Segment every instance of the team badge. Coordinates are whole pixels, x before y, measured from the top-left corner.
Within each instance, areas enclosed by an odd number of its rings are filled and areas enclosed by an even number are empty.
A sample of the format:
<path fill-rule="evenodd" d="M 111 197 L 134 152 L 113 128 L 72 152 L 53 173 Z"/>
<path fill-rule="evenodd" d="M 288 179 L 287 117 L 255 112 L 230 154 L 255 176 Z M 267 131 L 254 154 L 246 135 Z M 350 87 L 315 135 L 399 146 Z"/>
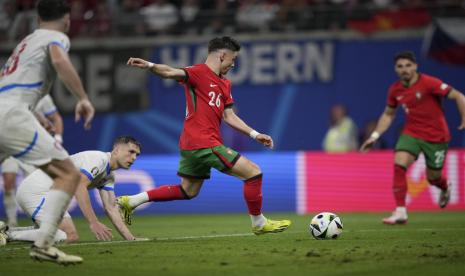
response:
<path fill-rule="evenodd" d="M 91 174 L 95 177 L 98 173 L 98 169 L 99 168 L 95 167 L 93 169 L 92 167 Z"/>

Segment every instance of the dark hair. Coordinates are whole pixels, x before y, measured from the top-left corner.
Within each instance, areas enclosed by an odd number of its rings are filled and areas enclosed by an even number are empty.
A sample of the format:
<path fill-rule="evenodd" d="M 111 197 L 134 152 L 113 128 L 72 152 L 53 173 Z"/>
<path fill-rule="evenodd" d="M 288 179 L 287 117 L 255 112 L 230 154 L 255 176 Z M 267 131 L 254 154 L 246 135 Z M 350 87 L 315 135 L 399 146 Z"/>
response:
<path fill-rule="evenodd" d="M 65 14 L 70 13 L 70 7 L 69 3 L 65 0 L 40 0 L 37 4 L 37 11 L 39 16 L 41 20 L 46 21 L 53 21 L 59 19 L 61 19 Z"/>
<path fill-rule="evenodd" d="M 126 144 L 131 143 L 139 147 L 139 149 L 141 149 L 141 145 L 139 141 L 137 141 L 134 137 L 125 135 L 124 135 L 116 138 L 113 143 L 113 148 L 120 144 Z"/>
<path fill-rule="evenodd" d="M 228 49 L 232 51 L 236 52 L 240 51 L 241 46 L 240 45 L 237 41 L 232 38 L 227 36 L 222 36 L 224 37 L 217 37 L 209 41 L 208 46 L 208 53 L 209 53 L 222 49 Z"/>
<path fill-rule="evenodd" d="M 416 59 L 415 54 L 411 51 L 401 51 L 403 52 L 399 52 L 394 56 L 394 60 L 395 64 L 399 59 L 406 59 L 412 61 L 414 63 L 416 63 Z"/>

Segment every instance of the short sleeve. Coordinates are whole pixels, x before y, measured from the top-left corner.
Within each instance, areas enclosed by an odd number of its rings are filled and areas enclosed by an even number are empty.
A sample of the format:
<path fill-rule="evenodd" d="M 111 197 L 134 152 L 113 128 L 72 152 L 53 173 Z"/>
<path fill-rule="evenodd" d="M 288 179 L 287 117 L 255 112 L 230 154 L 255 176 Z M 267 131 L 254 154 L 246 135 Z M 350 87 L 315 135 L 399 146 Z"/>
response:
<path fill-rule="evenodd" d="M 98 189 L 108 191 L 114 191 L 114 187 L 115 181 L 114 173 L 112 171 L 109 176 L 107 176 L 105 180 L 101 186 L 99 187 L 96 188 Z"/>
<path fill-rule="evenodd" d="M 57 112 L 57 108 L 54 103 L 50 95 L 45 95 L 38 103 L 35 109 L 35 111 L 47 117 Z"/>
<path fill-rule="evenodd" d="M 443 96 L 443 97 L 447 95 L 452 89 L 452 87 L 445 83 L 441 80 L 437 78 L 433 77 L 430 77 L 428 80 L 428 84 L 429 92 L 435 95 Z"/>
<path fill-rule="evenodd" d="M 65 52 L 69 52 L 70 48 L 70 41 L 67 35 L 66 35 L 62 33 L 58 33 L 52 37 L 48 44 L 49 46 L 52 45 L 56 45 L 62 48 Z"/>
<path fill-rule="evenodd" d="M 396 108 L 398 104 L 398 102 L 394 94 L 394 89 L 392 85 L 389 89 L 387 98 L 386 103 L 387 106 L 394 108 Z"/>
<path fill-rule="evenodd" d="M 81 173 L 82 173 L 91 181 L 93 181 L 96 176 L 102 173 L 110 174 L 109 169 L 109 162 L 108 158 L 105 153 L 101 153 L 103 154 L 88 154 L 85 158 L 81 164 L 79 168 Z"/>
<path fill-rule="evenodd" d="M 200 82 L 202 74 L 201 71 L 201 67 L 197 65 L 195 65 L 193 66 L 186 67 L 181 69 L 186 72 L 186 76 L 185 79 L 180 81 L 181 83 L 196 87 L 197 87 Z"/>
<path fill-rule="evenodd" d="M 228 92 L 226 96 L 224 104 L 225 108 L 228 108 L 233 106 L 234 105 L 234 101 L 232 95 L 231 86 L 229 83 L 228 88 Z"/>

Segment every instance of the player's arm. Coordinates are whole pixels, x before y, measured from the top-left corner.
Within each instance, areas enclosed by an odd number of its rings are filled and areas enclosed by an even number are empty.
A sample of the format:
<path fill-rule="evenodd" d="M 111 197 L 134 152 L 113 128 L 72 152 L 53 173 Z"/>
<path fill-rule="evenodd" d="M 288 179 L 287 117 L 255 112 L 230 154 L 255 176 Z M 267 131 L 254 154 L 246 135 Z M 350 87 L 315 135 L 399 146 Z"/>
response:
<path fill-rule="evenodd" d="M 125 240 L 135 240 L 134 236 L 123 221 L 116 203 L 116 197 L 113 190 L 100 189 L 99 192 L 102 200 L 103 206 L 107 215 L 116 229 Z"/>
<path fill-rule="evenodd" d="M 460 130 L 465 129 L 465 97 L 462 93 L 455 89 L 453 89 L 448 93 L 447 97 L 448 99 L 455 100 L 457 105 L 457 107 L 461 116 L 461 123 L 459 127 L 457 128 Z"/>
<path fill-rule="evenodd" d="M 84 89 L 83 85 L 77 72 L 71 62 L 67 53 L 59 46 L 55 44 L 51 44 L 49 47 L 50 55 L 53 67 L 54 67 L 59 77 L 63 82 L 70 92 L 71 91 L 78 99 L 78 103 L 76 104 L 75 115 L 75 120 L 79 121 L 82 115 L 84 119 L 84 125 L 86 129 L 89 129 L 95 112 L 94 108 L 90 102 L 86 93 Z"/>
<path fill-rule="evenodd" d="M 272 138 L 268 135 L 259 133 L 246 124 L 234 111 L 233 108 L 225 108 L 223 112 L 223 119 L 228 125 L 237 130 L 249 136 L 260 143 L 269 148 L 273 148 L 274 144 Z"/>
<path fill-rule="evenodd" d="M 128 59 L 127 65 L 138 68 L 142 69 L 146 69 L 155 74 L 163 78 L 169 79 L 182 80 L 186 79 L 187 76 L 185 71 L 182 69 L 172 67 L 168 65 L 162 64 L 155 64 L 140 58 L 132 58 L 132 57 Z"/>
<path fill-rule="evenodd" d="M 54 134 L 56 130 L 54 124 L 46 117 L 40 113 L 35 111 L 32 112 L 37 120 L 46 131 L 53 135 Z"/>
<path fill-rule="evenodd" d="M 98 240 L 103 240 L 108 241 L 113 238 L 111 231 L 111 229 L 106 226 L 99 221 L 92 207 L 87 189 L 87 187 L 90 183 L 90 180 L 85 175 L 81 173 L 80 176 L 80 181 L 75 194 L 76 199 L 81 210 L 88 223 L 91 230 L 95 235 Z"/>
<path fill-rule="evenodd" d="M 374 144 L 379 138 L 389 127 L 392 123 L 395 117 L 396 109 L 396 108 L 388 106 L 386 106 L 386 107 L 379 119 L 377 125 L 375 129 L 371 135 L 362 145 L 360 149 L 360 151 L 365 152 L 369 150 L 373 147 Z"/>

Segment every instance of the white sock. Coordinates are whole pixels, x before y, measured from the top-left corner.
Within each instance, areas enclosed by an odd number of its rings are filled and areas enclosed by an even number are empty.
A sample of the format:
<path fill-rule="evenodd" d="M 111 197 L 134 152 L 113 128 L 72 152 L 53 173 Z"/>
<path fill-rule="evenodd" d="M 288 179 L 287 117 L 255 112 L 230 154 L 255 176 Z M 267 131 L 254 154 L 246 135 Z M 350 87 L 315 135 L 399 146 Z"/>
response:
<path fill-rule="evenodd" d="M 266 223 L 266 216 L 265 218 L 263 214 L 261 214 L 256 216 L 254 215 L 250 215 L 250 216 L 252 223 L 252 227 L 263 227 Z"/>
<path fill-rule="evenodd" d="M 49 191 L 45 197 L 44 204 L 41 211 L 43 214 L 42 218 L 40 222 L 40 226 L 37 239 L 36 239 L 34 244 L 38 247 L 43 248 L 47 248 L 53 244 L 55 235 L 64 213 L 68 206 L 72 196 L 64 191 L 55 189 Z"/>
<path fill-rule="evenodd" d="M 401 214 L 406 215 L 407 213 L 406 207 L 396 207 L 396 212 L 400 213 Z"/>
<path fill-rule="evenodd" d="M 39 229 L 30 229 L 26 230 L 10 230 L 7 232 L 9 241 L 29 241 L 33 242 L 37 240 L 38 238 L 39 233 Z M 66 233 L 63 231 L 58 229 L 54 238 L 54 242 L 59 242 L 66 241 L 67 237 Z"/>
<path fill-rule="evenodd" d="M 7 218 L 7 224 L 10 226 L 16 226 L 17 224 L 17 208 L 15 198 L 15 194 L 14 190 L 10 192 L 5 192 L 3 198 L 4 205 Z"/>
<path fill-rule="evenodd" d="M 129 205 L 132 207 L 136 207 L 140 205 L 149 201 L 149 198 L 147 192 L 143 192 L 135 195 L 129 196 L 128 195 L 129 201 Z"/>

